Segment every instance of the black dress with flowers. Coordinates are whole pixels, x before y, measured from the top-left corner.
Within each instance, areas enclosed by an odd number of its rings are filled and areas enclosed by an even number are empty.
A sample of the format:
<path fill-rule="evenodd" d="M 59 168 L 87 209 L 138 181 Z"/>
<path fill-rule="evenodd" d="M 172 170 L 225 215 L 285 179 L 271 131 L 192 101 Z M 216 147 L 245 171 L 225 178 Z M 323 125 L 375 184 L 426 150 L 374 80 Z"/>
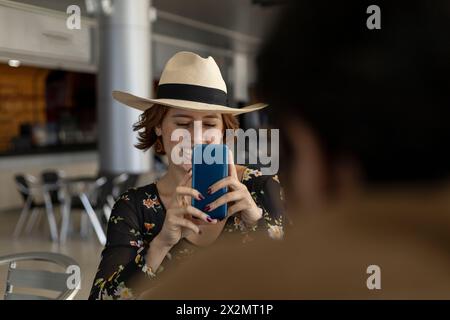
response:
<path fill-rule="evenodd" d="M 122 195 L 115 204 L 108 223 L 107 242 L 102 254 L 102 258 L 91 291 L 89 299 L 129 299 L 136 298 L 140 293 L 130 285 L 131 278 L 141 277 L 146 278 L 149 282 L 156 281 L 154 277 L 147 276 L 144 258 L 151 241 L 161 230 L 165 217 L 165 209 L 160 199 L 155 182 L 143 187 L 130 189 Z M 227 221 L 220 237 L 225 233 L 236 234 L 245 242 L 251 239 L 251 232 L 262 230 L 272 238 L 279 239 L 283 236 L 283 211 L 281 190 L 277 176 L 262 175 L 261 171 L 257 169 L 245 168 L 242 183 L 246 185 L 258 207 L 262 209 L 263 217 L 256 226 L 249 230 L 242 223 L 238 214 Z M 182 240 L 172 248 L 156 272 L 158 274 L 170 265 L 186 258 L 198 248 L 186 240 Z"/>

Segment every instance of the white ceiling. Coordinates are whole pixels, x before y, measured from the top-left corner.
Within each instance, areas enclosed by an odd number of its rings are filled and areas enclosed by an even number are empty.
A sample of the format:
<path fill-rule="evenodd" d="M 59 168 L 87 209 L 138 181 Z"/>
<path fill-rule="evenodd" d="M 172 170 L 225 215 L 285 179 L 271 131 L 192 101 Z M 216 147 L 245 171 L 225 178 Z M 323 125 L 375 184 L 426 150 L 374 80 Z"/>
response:
<path fill-rule="evenodd" d="M 263 7 L 252 4 L 252 0 L 153 0 L 153 5 L 158 9 L 169 12 L 214 25 L 220 26 L 227 29 L 240 32 L 249 35 L 260 37 L 266 34 L 267 29 L 270 28 L 279 10 L 279 7 Z"/>
<path fill-rule="evenodd" d="M 192 19 L 242 33 L 248 35 L 262 38 L 271 26 L 280 10 L 279 6 L 271 7 L 263 7 L 252 4 L 252 0 L 153 0 L 153 5 L 158 9 Z M 69 5 L 76 4 L 80 6 L 82 13 L 86 13 L 85 0 L 12 0 L 19 2 L 40 6 L 61 11 L 65 11 Z"/>

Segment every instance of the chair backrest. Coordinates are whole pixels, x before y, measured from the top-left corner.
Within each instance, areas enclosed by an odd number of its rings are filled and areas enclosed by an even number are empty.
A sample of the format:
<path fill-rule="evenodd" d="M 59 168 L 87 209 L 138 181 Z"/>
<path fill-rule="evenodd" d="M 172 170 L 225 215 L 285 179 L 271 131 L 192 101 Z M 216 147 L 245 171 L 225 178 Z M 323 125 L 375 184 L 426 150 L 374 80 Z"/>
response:
<path fill-rule="evenodd" d="M 29 174 L 16 174 L 15 176 L 15 180 L 17 188 L 23 199 L 25 202 L 27 198 L 31 193 L 31 189 L 32 185 L 36 185 L 39 181 L 35 177 Z"/>
<path fill-rule="evenodd" d="M 123 193 L 129 189 L 131 187 L 135 187 L 138 179 L 139 178 L 139 174 L 126 173 L 122 173 L 114 178 L 113 181 L 113 188 L 112 193 L 111 195 L 116 199 Z"/>
<path fill-rule="evenodd" d="M 125 173 L 123 173 L 113 178 L 112 182 L 113 186 L 111 194 L 115 200 L 120 194 L 121 186 L 125 183 L 126 183 L 129 178 L 129 174 Z"/>
<path fill-rule="evenodd" d="M 55 185 L 55 186 L 60 182 L 62 177 L 62 173 L 60 171 L 52 170 L 46 170 L 41 173 L 41 180 L 43 184 L 48 185 Z M 49 192 L 50 197 L 53 204 L 57 204 L 60 203 L 59 188 L 52 188 Z"/>
<path fill-rule="evenodd" d="M 90 192 L 90 196 L 89 196 L 92 206 L 93 204 L 94 209 L 98 209 L 102 207 L 106 200 L 107 195 L 111 193 L 112 187 L 112 178 L 111 176 L 103 175 L 99 175 L 94 184 L 91 185 L 92 189 L 93 188 Z"/>
<path fill-rule="evenodd" d="M 73 268 L 79 268 L 78 264 L 71 258 L 62 254 L 43 252 L 34 252 L 30 253 L 16 254 L 0 257 L 0 265 L 9 264 L 5 294 L 4 296 L 5 300 L 47 300 L 51 299 L 64 300 L 71 300 L 79 290 L 79 283 L 72 284 L 69 278 L 73 274 L 64 272 L 55 272 L 43 270 L 39 270 L 21 269 L 17 268 L 17 263 L 27 261 L 38 261 L 47 262 L 62 267 L 65 271 L 70 266 Z M 17 288 L 21 288 L 21 291 L 27 290 L 30 291 L 38 289 L 53 291 L 58 293 L 57 298 L 47 297 L 43 295 L 18 293 L 14 292 Z"/>
<path fill-rule="evenodd" d="M 22 174 L 19 174 L 15 175 L 15 180 L 17 188 L 22 197 L 24 201 L 26 200 L 29 192 L 29 188 L 28 183 L 24 175 Z"/>
<path fill-rule="evenodd" d="M 95 208 L 99 209 L 103 208 L 104 205 L 108 203 L 108 197 L 112 196 L 116 198 L 121 194 L 131 187 L 135 186 L 139 177 L 139 174 L 124 173 L 120 174 L 111 173 L 105 172 L 101 172 L 95 184 L 96 188 L 92 194 L 91 200 Z"/>
<path fill-rule="evenodd" d="M 119 189 L 117 192 L 117 194 L 118 196 L 128 190 L 129 188 L 134 187 L 137 185 L 138 180 L 140 176 L 141 175 L 137 174 L 128 173 L 128 179 L 122 183 L 120 184 Z"/>

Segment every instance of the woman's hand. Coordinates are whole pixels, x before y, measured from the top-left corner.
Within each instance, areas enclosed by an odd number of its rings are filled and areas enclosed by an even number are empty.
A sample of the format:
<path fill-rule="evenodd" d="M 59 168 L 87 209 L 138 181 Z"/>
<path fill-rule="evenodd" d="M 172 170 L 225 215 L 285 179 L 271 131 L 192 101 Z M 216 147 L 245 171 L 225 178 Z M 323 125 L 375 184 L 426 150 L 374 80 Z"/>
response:
<path fill-rule="evenodd" d="M 257 206 L 247 188 L 244 184 L 239 181 L 231 150 L 228 155 L 228 168 L 229 176 L 213 184 L 208 190 L 208 194 L 212 194 L 217 191 L 225 187 L 228 187 L 228 192 L 205 207 L 205 211 L 209 212 L 217 208 L 226 203 L 233 202 L 228 208 L 228 217 L 240 212 L 243 221 L 247 227 L 254 226 L 258 220 L 262 218 L 262 210 Z"/>
<path fill-rule="evenodd" d="M 176 191 L 167 209 L 164 223 L 161 231 L 155 238 L 159 245 L 169 249 L 179 242 L 181 238 L 185 238 L 192 233 L 200 234 L 200 230 L 197 224 L 193 223 L 190 219 L 191 217 L 195 217 L 208 224 L 213 224 L 217 223 L 217 219 L 212 219 L 206 214 L 190 205 L 191 201 L 190 200 L 192 196 L 198 200 L 202 200 L 203 196 L 196 190 L 186 185 L 192 176 L 192 171 L 189 171 L 183 179 L 179 186 L 177 186 Z"/>

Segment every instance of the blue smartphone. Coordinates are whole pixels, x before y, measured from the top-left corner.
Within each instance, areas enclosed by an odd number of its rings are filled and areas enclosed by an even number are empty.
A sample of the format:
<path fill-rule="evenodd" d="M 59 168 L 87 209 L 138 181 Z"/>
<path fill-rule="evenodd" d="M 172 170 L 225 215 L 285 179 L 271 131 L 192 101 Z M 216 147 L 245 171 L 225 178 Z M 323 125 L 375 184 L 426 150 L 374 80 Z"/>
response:
<path fill-rule="evenodd" d="M 200 200 L 192 198 L 192 206 L 204 212 L 204 207 L 223 195 L 228 191 L 226 187 L 219 190 L 212 194 L 207 193 L 208 188 L 216 182 L 228 176 L 228 147 L 224 144 L 198 144 L 194 146 L 192 157 L 192 187 L 200 192 L 206 199 Z M 225 204 L 211 211 L 206 213 L 213 219 L 223 220 L 227 215 L 227 205 Z"/>

